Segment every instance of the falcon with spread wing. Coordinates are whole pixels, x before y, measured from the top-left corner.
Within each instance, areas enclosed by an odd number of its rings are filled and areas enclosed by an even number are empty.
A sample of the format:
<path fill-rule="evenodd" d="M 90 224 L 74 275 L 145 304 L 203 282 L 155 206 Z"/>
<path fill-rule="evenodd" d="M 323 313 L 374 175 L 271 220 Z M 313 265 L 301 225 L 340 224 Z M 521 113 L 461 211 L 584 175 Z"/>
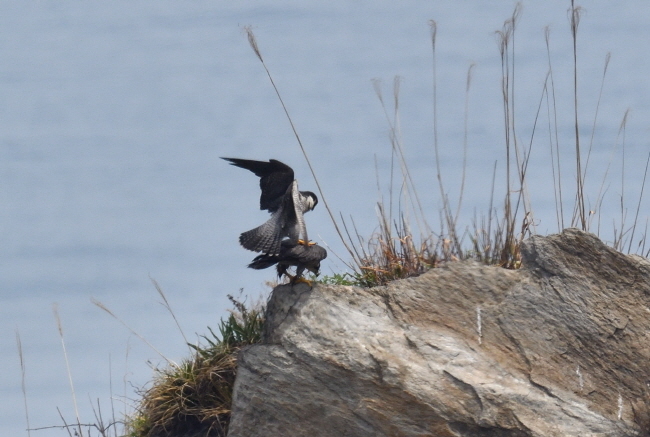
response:
<path fill-rule="evenodd" d="M 249 250 L 277 256 L 281 253 L 281 245 L 283 240 L 286 236 L 291 243 L 310 245 L 305 224 L 303 214 L 314 209 L 319 200 L 312 191 L 299 191 L 297 182 L 294 178 L 294 173 L 291 167 L 277 160 L 261 161 L 232 158 L 222 158 L 235 166 L 249 170 L 259 177 L 261 190 L 260 203 L 260 209 L 269 211 L 272 215 L 265 223 L 258 227 L 241 234 L 239 238 L 240 244 L 245 248 Z"/>

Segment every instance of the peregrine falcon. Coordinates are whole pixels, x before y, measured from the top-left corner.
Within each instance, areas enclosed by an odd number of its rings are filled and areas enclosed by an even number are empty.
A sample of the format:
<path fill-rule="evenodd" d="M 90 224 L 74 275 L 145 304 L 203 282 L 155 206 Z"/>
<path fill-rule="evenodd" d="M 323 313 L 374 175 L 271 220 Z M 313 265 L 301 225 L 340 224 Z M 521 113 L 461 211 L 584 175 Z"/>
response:
<path fill-rule="evenodd" d="M 232 158 L 221 158 L 234 165 L 251 171 L 260 178 L 261 195 L 260 200 L 260 210 L 268 210 L 271 214 L 270 219 L 260 226 L 241 234 L 239 238 L 240 244 L 248 250 L 276 256 L 280 255 L 282 241 L 286 236 L 293 243 L 309 244 L 306 227 L 304 221 L 303 214 L 315 208 L 319 198 L 311 191 L 298 191 L 298 185 L 291 167 L 277 160 L 260 161 Z"/>
<path fill-rule="evenodd" d="M 262 254 L 257 256 L 248 267 L 255 269 L 264 269 L 276 264 L 279 279 L 283 274 L 289 277 L 292 283 L 300 280 L 301 276 L 305 269 L 317 275 L 319 274 L 320 262 L 327 257 L 327 251 L 319 245 L 311 245 L 307 246 L 288 240 L 283 240 L 281 246 L 279 255 Z M 293 276 L 287 273 L 287 269 L 291 266 L 296 266 L 296 275 Z"/>

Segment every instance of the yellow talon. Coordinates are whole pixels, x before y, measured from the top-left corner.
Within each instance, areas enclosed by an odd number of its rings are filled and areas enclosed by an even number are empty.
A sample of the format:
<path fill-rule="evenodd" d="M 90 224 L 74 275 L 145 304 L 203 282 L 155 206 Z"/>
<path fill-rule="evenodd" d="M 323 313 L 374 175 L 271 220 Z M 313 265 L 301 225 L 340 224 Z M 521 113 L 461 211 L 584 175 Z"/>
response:
<path fill-rule="evenodd" d="M 306 279 L 302 276 L 294 275 L 292 275 L 285 270 L 280 273 L 280 275 L 284 275 L 285 277 L 289 279 L 289 280 L 288 284 L 295 285 L 301 283 L 305 283 L 310 287 L 312 287 L 312 281 Z"/>
<path fill-rule="evenodd" d="M 294 277 L 296 276 L 292 277 L 290 283 L 293 285 L 300 283 L 305 283 L 310 287 L 312 287 L 312 282 L 308 280 L 303 277 Z"/>
<path fill-rule="evenodd" d="M 299 244 L 308 246 L 312 246 L 318 244 L 315 242 L 305 242 L 304 240 L 300 239 L 296 242 Z"/>

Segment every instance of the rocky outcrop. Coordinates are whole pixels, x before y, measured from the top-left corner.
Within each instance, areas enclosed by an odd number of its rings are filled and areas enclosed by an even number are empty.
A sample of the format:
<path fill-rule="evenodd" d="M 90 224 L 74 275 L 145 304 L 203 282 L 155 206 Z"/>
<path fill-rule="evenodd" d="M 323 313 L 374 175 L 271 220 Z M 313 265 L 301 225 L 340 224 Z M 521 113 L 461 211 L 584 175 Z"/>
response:
<path fill-rule="evenodd" d="M 624 255 L 608 247 L 592 235 L 571 228 L 558 235 L 531 238 L 522 245 L 523 267 L 514 271 L 467 262 L 450 263 L 417 277 L 374 288 L 314 285 L 277 286 L 269 303 L 264 342 L 245 349 L 240 356 L 229 437 L 272 436 L 615 436 L 650 435 L 650 262 L 642 258 Z"/>

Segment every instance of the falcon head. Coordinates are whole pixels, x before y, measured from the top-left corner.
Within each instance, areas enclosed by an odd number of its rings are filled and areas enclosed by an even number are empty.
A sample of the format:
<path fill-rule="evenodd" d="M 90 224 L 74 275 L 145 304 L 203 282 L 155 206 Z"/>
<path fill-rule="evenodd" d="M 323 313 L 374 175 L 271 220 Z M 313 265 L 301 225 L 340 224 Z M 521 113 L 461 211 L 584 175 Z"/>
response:
<path fill-rule="evenodd" d="M 305 264 L 305 268 L 316 276 L 319 276 L 320 274 L 320 261 L 317 261 L 309 264 Z"/>
<path fill-rule="evenodd" d="M 308 191 L 301 191 L 300 193 L 302 197 L 302 201 L 305 208 L 304 212 L 310 211 L 313 210 L 318 203 L 318 199 L 314 192 Z"/>

